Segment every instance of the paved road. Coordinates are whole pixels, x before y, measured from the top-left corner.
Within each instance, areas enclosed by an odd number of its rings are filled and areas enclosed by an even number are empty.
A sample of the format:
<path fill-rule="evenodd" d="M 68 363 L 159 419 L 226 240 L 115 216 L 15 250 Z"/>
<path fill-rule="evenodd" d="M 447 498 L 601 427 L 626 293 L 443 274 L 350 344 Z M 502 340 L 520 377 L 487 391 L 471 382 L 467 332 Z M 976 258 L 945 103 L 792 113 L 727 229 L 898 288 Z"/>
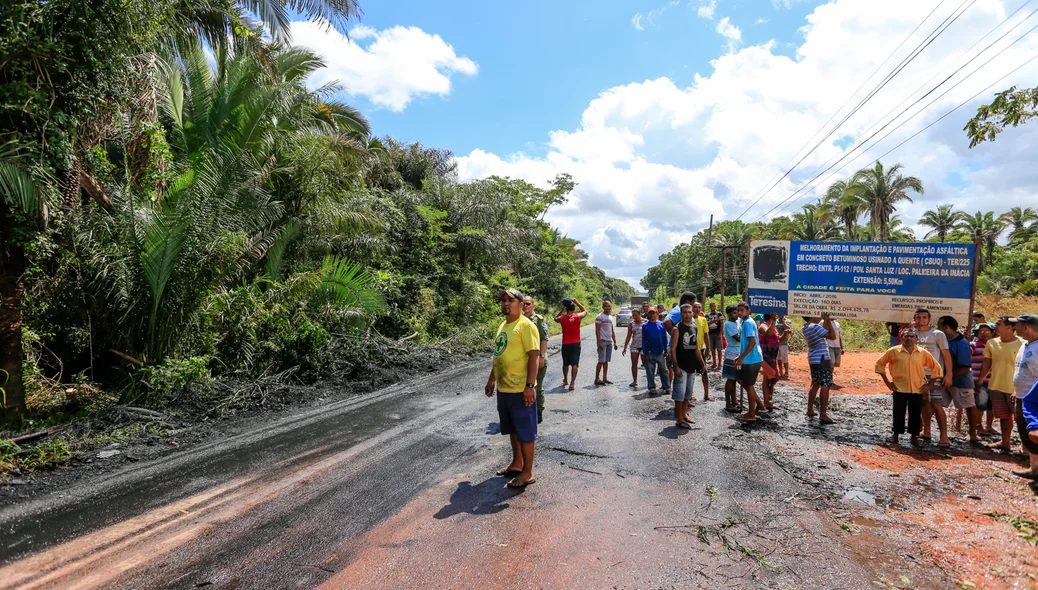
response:
<path fill-rule="evenodd" d="M 552 355 L 547 375 L 548 403 L 537 451 L 536 483 L 523 491 L 510 491 L 492 471 L 508 462 L 508 439 L 498 435 L 494 403 L 482 394 L 489 363 L 469 363 L 434 376 L 400 384 L 385 391 L 277 420 L 265 428 L 145 464 L 0 512 L 0 589 L 94 587 L 386 588 L 449 587 L 791 587 L 866 588 L 881 578 L 880 570 L 899 559 L 896 550 L 848 545 L 816 484 L 783 457 L 798 450 L 770 442 L 768 428 L 743 429 L 722 412 L 722 402 L 699 403 L 692 413 L 698 428 L 688 432 L 674 428 L 670 401 L 629 388 L 629 360 L 615 354 L 611 387 L 592 386 L 596 350 L 587 329 L 576 392 L 562 390 L 560 358 Z M 930 571 L 937 586 L 949 581 Z"/>

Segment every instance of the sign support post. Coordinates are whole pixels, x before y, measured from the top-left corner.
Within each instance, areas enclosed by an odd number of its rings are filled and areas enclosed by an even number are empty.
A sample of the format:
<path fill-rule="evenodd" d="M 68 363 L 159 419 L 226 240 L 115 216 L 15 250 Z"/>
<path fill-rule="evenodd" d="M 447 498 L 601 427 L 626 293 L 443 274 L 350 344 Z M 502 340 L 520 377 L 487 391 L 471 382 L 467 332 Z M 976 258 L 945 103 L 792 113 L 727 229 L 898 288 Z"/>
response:
<path fill-rule="evenodd" d="M 964 326 L 968 327 L 972 326 L 975 303 L 977 284 L 977 276 L 979 272 L 981 252 L 982 252 L 982 241 L 978 236 L 975 240 L 975 250 L 971 289 L 971 293 L 969 305 L 969 314 L 966 319 Z"/>

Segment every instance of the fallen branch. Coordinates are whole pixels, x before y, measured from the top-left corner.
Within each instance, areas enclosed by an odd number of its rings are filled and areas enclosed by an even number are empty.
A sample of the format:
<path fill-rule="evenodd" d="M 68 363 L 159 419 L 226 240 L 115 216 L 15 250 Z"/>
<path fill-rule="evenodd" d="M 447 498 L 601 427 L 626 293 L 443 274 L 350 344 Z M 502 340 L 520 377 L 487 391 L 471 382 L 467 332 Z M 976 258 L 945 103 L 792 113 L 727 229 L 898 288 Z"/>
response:
<path fill-rule="evenodd" d="M 118 357 L 139 367 L 144 367 L 144 362 L 129 355 L 114 349 L 110 349 L 110 352 Z"/>
<path fill-rule="evenodd" d="M 12 438 L 8 441 L 18 445 L 24 443 L 31 442 L 49 435 L 52 432 L 49 430 L 46 430 L 23 435 Z"/>

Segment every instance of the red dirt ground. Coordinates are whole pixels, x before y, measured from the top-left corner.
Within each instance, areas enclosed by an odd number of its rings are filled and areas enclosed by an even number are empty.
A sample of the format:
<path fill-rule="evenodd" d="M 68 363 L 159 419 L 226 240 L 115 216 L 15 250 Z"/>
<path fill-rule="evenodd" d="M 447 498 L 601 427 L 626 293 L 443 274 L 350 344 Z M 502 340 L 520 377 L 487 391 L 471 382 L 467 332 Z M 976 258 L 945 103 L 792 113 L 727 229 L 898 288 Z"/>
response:
<path fill-rule="evenodd" d="M 844 454 L 860 466 L 889 474 L 889 483 L 883 491 L 897 504 L 911 507 L 907 510 L 888 508 L 886 512 L 918 523 L 926 533 L 919 540 L 920 551 L 948 570 L 959 573 L 962 588 L 1038 588 L 1038 550 L 1020 537 L 1012 524 L 983 513 L 989 512 L 1038 521 L 1038 500 L 1025 481 L 1012 475 L 1012 470 L 1021 468 L 1021 462 L 1011 457 L 986 452 L 975 456 L 958 452 L 938 453 L 933 449 L 920 451 L 903 447 L 876 446 L 868 448 L 844 447 Z M 854 395 L 886 394 L 885 388 L 873 369 L 878 352 L 853 352 L 844 354 L 841 368 L 837 369 L 836 381 L 846 387 L 835 393 Z M 810 376 L 804 354 L 792 356 L 791 382 L 807 387 Z M 952 437 L 961 436 L 952 429 Z"/>
<path fill-rule="evenodd" d="M 842 357 L 841 367 L 834 369 L 834 381 L 843 388 L 833 392 L 839 394 L 867 395 L 888 392 L 881 379 L 874 371 L 875 362 L 881 353 L 869 352 L 845 352 Z M 810 384 L 810 372 L 805 353 L 791 355 L 790 383 L 799 385 L 806 390 Z"/>

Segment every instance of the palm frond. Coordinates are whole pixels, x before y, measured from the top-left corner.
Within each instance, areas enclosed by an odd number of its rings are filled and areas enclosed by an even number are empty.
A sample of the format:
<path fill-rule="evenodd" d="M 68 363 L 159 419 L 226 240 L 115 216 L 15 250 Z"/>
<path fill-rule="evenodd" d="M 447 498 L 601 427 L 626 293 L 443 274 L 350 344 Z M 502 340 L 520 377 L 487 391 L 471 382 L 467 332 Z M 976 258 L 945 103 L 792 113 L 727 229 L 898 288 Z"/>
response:
<path fill-rule="evenodd" d="M 370 316 L 383 315 L 387 310 L 385 298 L 375 286 L 375 279 L 358 264 L 342 258 L 328 256 L 324 260 L 321 272 L 321 293 L 331 302 L 342 307 L 351 308 Z"/>

